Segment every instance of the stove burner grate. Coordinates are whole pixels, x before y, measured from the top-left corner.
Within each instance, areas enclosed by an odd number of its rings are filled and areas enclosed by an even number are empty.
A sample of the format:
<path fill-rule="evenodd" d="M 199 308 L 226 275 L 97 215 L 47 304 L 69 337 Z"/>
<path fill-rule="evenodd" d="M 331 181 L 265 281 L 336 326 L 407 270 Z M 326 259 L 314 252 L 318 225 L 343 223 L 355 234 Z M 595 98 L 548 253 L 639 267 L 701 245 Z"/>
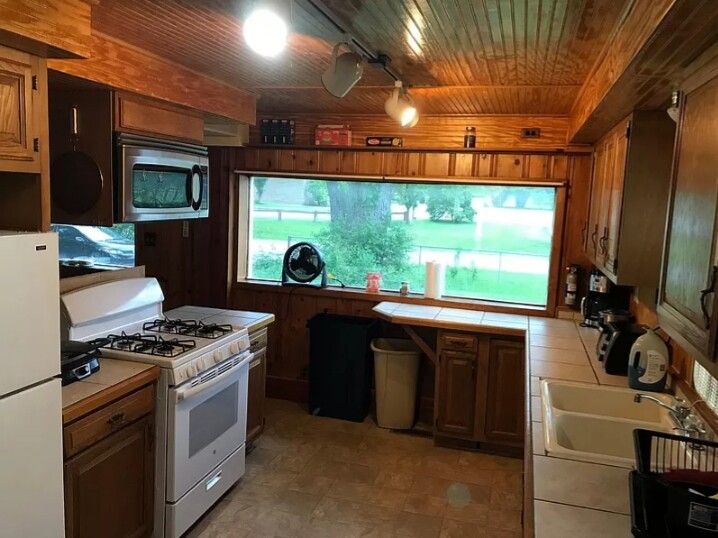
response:
<path fill-rule="evenodd" d="M 228 324 L 224 325 L 216 324 L 206 324 L 201 321 L 164 318 L 145 323 L 143 326 L 143 331 L 162 333 L 174 334 L 186 336 L 211 339 L 215 339 L 229 333 L 233 330 L 232 326 Z"/>
<path fill-rule="evenodd" d="M 193 340 L 165 339 L 155 335 L 146 335 L 138 333 L 127 335 L 124 331 L 119 335 L 108 335 L 109 343 L 106 347 L 119 350 L 150 355 L 170 357 L 175 357 L 196 347 L 196 342 Z"/>

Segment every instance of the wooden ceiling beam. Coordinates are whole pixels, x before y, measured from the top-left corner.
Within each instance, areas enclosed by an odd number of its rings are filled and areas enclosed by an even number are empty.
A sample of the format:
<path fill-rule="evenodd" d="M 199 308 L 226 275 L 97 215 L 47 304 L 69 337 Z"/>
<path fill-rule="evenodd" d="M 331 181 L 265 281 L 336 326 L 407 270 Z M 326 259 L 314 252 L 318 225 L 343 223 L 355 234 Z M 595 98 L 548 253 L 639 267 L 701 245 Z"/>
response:
<path fill-rule="evenodd" d="M 69 75 L 98 83 L 110 87 L 151 97 L 252 125 L 256 123 L 256 97 L 250 93 L 201 74 L 142 49 L 99 32 L 93 30 L 90 58 L 80 60 L 48 60 L 48 68 Z"/>
<path fill-rule="evenodd" d="M 581 89 L 572 109 L 569 139 L 570 143 L 593 143 L 625 116 L 635 109 L 657 109 L 669 105 L 671 91 L 681 84 L 686 66 L 718 40 L 718 11 L 714 0 L 655 0 L 651 2 L 637 2 Z"/>
<path fill-rule="evenodd" d="M 629 12 L 622 18 L 617 29 L 590 71 L 573 105 L 568 140 L 573 141 L 577 136 L 582 139 L 581 132 L 585 125 L 595 113 L 601 102 L 627 69 L 630 64 L 644 47 L 660 24 L 678 0 L 652 0 L 648 2 L 639 0 L 629 3 Z"/>
<path fill-rule="evenodd" d="M 0 2 L 0 44 L 28 52 L 41 57 L 54 58 L 84 58 L 90 55 L 91 16 L 91 6 L 83 0 L 44 0 L 40 3 L 36 0 L 15 0 Z"/>

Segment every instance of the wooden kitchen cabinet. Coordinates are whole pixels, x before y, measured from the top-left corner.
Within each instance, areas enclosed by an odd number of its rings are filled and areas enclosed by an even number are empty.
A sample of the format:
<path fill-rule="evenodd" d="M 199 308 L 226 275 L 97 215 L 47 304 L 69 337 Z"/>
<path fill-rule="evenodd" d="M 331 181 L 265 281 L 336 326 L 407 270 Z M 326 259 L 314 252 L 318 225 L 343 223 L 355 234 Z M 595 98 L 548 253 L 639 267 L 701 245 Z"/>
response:
<path fill-rule="evenodd" d="M 523 443 L 525 348 L 523 339 L 452 331 L 439 331 L 438 338 L 436 383 L 435 388 L 435 435 L 440 443 L 474 448 L 483 444 L 499 446 L 520 447 Z"/>
<path fill-rule="evenodd" d="M 201 112 L 123 92 L 115 92 L 115 99 L 114 122 L 115 131 L 175 140 L 203 145 L 204 135 L 204 116 Z"/>
<path fill-rule="evenodd" d="M 252 443 L 260 436 L 264 429 L 265 421 L 264 409 L 266 376 L 266 349 L 257 353 L 249 366 L 248 383 L 247 426 L 247 446 L 251 448 Z"/>
<path fill-rule="evenodd" d="M 661 251 L 667 206 L 675 131 L 675 124 L 664 111 L 636 111 L 617 125 L 595 144 L 590 206 L 587 228 L 584 238 L 584 249 L 590 261 L 604 273 L 615 284 L 654 289 L 658 287 L 660 275 Z"/>
<path fill-rule="evenodd" d="M 67 538 L 138 538 L 151 536 L 154 523 L 154 472 L 155 462 L 154 385 L 147 385 L 99 409 L 91 412 L 66 425 L 64 429 L 65 534 Z"/>
<path fill-rule="evenodd" d="M 439 355 L 439 372 L 437 378 L 438 389 L 437 393 L 436 428 L 441 432 L 473 438 L 475 430 L 475 404 L 477 397 L 477 387 L 476 378 L 478 358 L 477 354 L 448 350 L 442 350 Z"/>
<path fill-rule="evenodd" d="M 662 279 L 657 310 L 660 326 L 695 358 L 715 374 L 718 370 L 715 360 L 716 356 L 716 338 L 718 331 L 716 310 L 718 303 L 715 299 L 716 268 L 718 264 L 716 242 L 718 235 L 716 220 L 718 205 L 718 154 L 715 147 L 715 135 L 718 130 L 718 77 L 684 95 L 681 111 L 667 226 Z"/>
<path fill-rule="evenodd" d="M 0 171 L 35 173 L 41 173 L 41 162 L 39 148 L 41 127 L 43 123 L 41 116 L 42 108 L 39 104 L 44 95 L 39 95 L 38 75 L 41 68 L 41 60 L 26 53 L 0 46 Z M 45 126 L 48 120 L 44 118 Z"/>
<path fill-rule="evenodd" d="M 489 343 L 488 377 L 487 386 L 485 431 L 486 439 L 500 443 L 505 442 L 519 444 L 523 443 L 524 422 L 524 376 L 525 350 L 523 341 L 491 337 Z"/>
<path fill-rule="evenodd" d="M 248 384 L 247 421 L 246 446 L 248 451 L 252 449 L 254 441 L 263 433 L 265 424 L 265 405 L 267 362 L 267 348 L 269 337 L 268 328 L 264 327 L 249 334 L 250 344 L 250 351 L 255 354 L 249 366 Z"/>

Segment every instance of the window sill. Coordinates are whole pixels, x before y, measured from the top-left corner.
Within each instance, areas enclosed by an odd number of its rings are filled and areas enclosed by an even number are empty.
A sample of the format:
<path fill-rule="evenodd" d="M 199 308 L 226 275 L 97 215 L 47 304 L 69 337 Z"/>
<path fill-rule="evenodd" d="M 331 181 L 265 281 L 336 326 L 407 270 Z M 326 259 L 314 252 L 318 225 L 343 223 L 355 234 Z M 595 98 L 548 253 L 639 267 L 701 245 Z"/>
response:
<path fill-rule="evenodd" d="M 411 293 L 405 297 L 397 292 L 387 291 L 382 291 L 378 293 L 370 293 L 358 288 L 342 288 L 338 286 L 329 286 L 325 288 L 314 287 L 309 285 L 303 286 L 284 286 L 279 282 L 247 279 L 235 282 L 233 288 L 238 291 L 245 290 L 267 291 L 271 290 L 276 293 L 307 296 L 332 297 L 350 300 L 359 300 L 380 302 L 387 301 L 434 306 L 515 314 L 551 317 L 545 306 L 526 305 L 505 303 L 475 299 L 448 297 L 440 299 L 429 299 L 418 293 Z"/>

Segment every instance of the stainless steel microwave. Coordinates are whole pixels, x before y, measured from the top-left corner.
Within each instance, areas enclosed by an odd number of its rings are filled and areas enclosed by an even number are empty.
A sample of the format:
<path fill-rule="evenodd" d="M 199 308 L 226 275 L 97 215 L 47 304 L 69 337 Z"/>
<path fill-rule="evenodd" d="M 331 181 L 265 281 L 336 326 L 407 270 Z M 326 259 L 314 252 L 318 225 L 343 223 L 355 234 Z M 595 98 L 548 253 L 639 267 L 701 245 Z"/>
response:
<path fill-rule="evenodd" d="M 116 163 L 117 167 L 116 220 L 124 222 L 188 219 L 208 217 L 209 212 L 209 185 L 207 147 L 188 144 L 171 142 L 125 134 L 117 135 Z"/>

